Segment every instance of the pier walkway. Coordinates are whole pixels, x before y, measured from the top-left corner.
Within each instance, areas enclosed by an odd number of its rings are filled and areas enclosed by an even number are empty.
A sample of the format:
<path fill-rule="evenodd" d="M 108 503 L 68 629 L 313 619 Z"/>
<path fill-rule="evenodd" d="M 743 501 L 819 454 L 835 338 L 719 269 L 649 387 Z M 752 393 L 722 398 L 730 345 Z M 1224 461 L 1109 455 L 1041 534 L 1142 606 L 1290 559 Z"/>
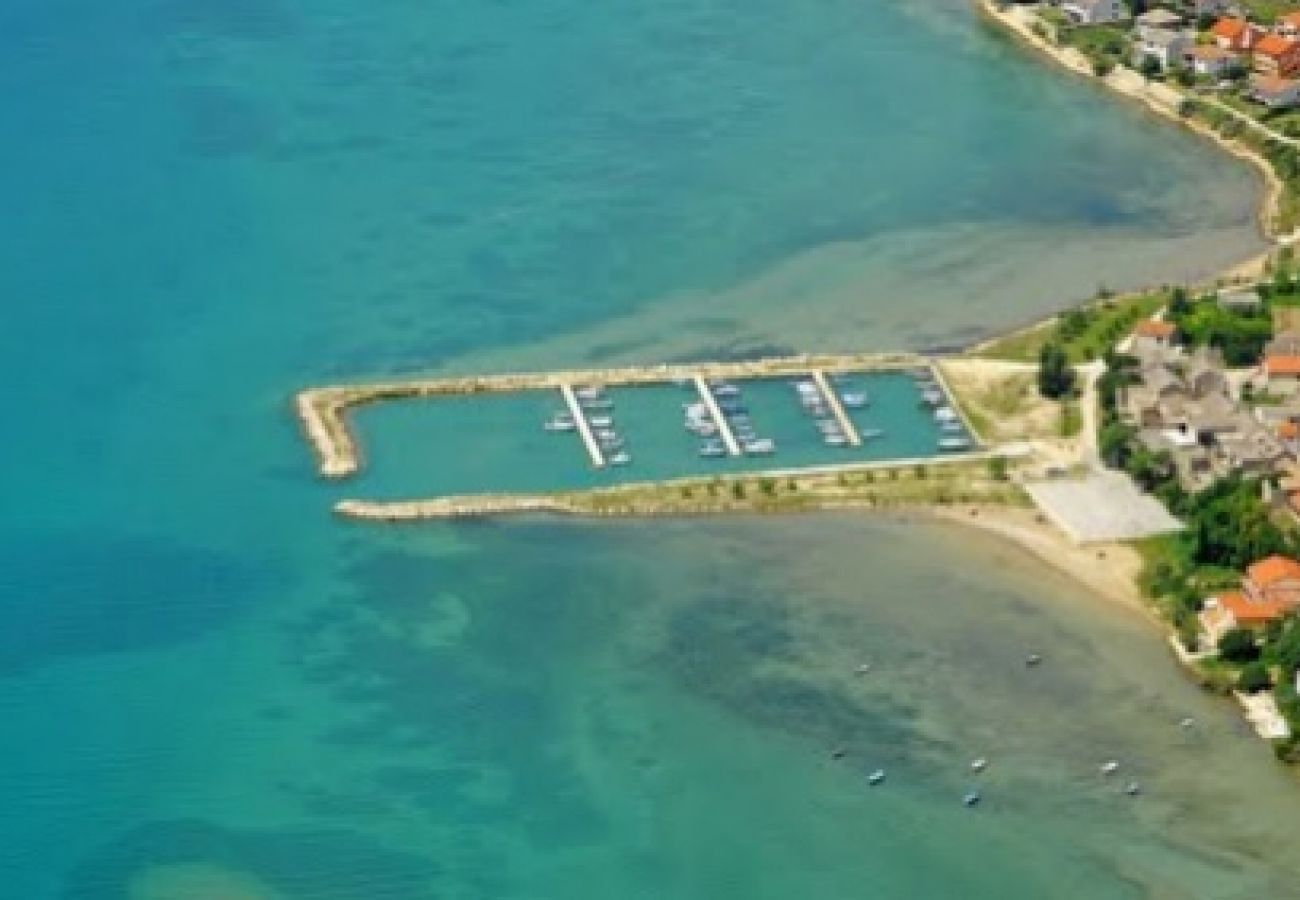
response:
<path fill-rule="evenodd" d="M 693 379 L 699 395 L 708 408 L 710 414 L 718 428 L 719 435 L 729 453 L 732 457 L 741 455 L 741 449 L 734 435 L 731 430 L 730 425 L 720 408 L 707 381 L 702 375 L 696 374 Z"/>
<path fill-rule="evenodd" d="M 850 445 L 856 447 L 861 445 L 862 440 L 855 426 L 846 412 L 838 396 L 833 387 L 829 382 L 824 371 L 819 369 L 812 371 L 812 377 Z"/>
<path fill-rule="evenodd" d="M 562 383 L 559 387 L 581 437 L 593 465 L 598 468 L 603 468 L 606 463 L 603 452 L 592 431 L 585 412 L 577 398 L 572 385 L 568 383 Z"/>

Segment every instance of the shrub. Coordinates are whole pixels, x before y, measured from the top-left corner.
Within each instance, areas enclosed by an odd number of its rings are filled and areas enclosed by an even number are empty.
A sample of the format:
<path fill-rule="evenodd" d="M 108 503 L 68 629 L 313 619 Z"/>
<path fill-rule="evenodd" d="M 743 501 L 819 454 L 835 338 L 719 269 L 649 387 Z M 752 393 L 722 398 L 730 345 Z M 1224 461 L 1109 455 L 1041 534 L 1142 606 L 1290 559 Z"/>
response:
<path fill-rule="evenodd" d="M 1254 661 L 1244 666 L 1239 674 L 1237 682 L 1238 689 L 1246 693 L 1253 694 L 1262 691 L 1271 687 L 1271 678 L 1267 668 L 1261 661 Z"/>
<path fill-rule="evenodd" d="M 1252 662 L 1258 659 L 1259 651 L 1254 633 L 1248 629 L 1238 627 L 1228 631 L 1219 639 L 1217 647 L 1220 655 L 1223 659 L 1233 662 L 1241 663 Z"/>

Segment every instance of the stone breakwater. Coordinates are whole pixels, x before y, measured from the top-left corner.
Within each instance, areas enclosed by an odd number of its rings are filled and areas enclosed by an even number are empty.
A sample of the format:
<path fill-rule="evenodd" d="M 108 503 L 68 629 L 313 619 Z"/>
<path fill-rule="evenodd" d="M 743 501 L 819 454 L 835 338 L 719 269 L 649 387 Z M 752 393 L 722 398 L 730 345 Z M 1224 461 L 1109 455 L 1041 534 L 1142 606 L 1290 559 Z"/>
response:
<path fill-rule="evenodd" d="M 686 477 L 667 481 L 634 483 L 596 489 L 538 494 L 482 494 L 393 501 L 341 500 L 333 508 L 341 517 L 380 522 L 404 522 L 539 513 L 589 517 L 697 516 L 731 513 L 783 513 L 821 510 L 940 506 L 962 503 L 989 506 L 1027 506 L 1029 498 L 1017 484 L 989 477 L 988 462 L 995 457 L 1015 458 L 1015 449 L 982 451 L 950 456 L 846 464 L 799 469 L 780 469 L 732 475 Z"/>
<path fill-rule="evenodd" d="M 362 465 L 361 449 L 348 424 L 349 410 L 374 402 L 436 396 L 557 389 L 564 385 L 597 384 L 607 386 L 663 383 L 694 378 L 729 379 L 806 375 L 815 370 L 838 372 L 899 369 L 932 365 L 927 358 L 907 353 L 838 355 L 816 354 L 732 362 L 709 362 L 693 364 L 667 364 L 598 369 L 407 380 L 366 384 L 327 386 L 305 389 L 296 396 L 296 411 L 307 438 L 318 459 L 319 472 L 324 477 L 338 479 L 354 475 Z M 410 516 L 380 516 L 376 518 L 406 518 Z"/>

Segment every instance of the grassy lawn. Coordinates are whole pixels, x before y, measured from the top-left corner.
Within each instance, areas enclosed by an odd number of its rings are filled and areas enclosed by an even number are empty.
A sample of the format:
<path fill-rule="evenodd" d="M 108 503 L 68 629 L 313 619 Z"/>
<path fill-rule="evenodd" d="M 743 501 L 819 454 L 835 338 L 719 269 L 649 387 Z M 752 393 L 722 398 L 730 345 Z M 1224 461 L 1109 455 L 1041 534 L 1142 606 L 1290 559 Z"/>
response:
<path fill-rule="evenodd" d="M 1060 437 L 1071 438 L 1077 436 L 1082 429 L 1083 419 L 1079 403 L 1074 400 L 1066 400 L 1061 403 L 1060 414 Z"/>
<path fill-rule="evenodd" d="M 1012 334 L 993 342 L 979 351 L 979 356 L 1025 362 L 1037 362 L 1042 346 L 1053 340 L 1061 341 L 1071 361 L 1078 364 L 1100 357 L 1108 348 L 1130 331 L 1137 322 L 1152 315 L 1167 302 L 1167 294 L 1162 292 L 1101 300 L 1020 332 Z"/>
<path fill-rule="evenodd" d="M 1293 0 L 1239 0 L 1240 5 L 1245 8 L 1254 19 L 1263 23 L 1270 24 L 1276 20 L 1280 15 L 1300 9 L 1300 4 Z"/>

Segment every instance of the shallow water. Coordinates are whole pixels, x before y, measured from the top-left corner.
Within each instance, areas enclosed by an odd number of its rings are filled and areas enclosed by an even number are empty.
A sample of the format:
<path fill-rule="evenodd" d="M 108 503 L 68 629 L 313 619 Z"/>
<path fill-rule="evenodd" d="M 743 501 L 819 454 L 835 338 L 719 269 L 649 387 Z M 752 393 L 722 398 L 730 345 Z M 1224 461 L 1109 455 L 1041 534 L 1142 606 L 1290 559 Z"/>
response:
<path fill-rule="evenodd" d="M 302 384 L 431 368 L 478 370 L 625 359 L 700 358 L 785 348 L 859 349 L 950 342 L 1091 292 L 1101 270 L 1120 283 L 1213 266 L 1257 246 L 1250 225 L 1255 176 L 1203 146 L 1037 64 L 976 25 L 964 2 L 545 4 L 298 3 L 293 0 L 11 0 L 0 12 L 1 297 L 0 387 L 9 421 L 0 478 L 0 715 L 0 866 L 5 894 L 27 898 L 260 898 L 930 896 L 1241 896 L 1284 896 L 1292 862 L 1281 844 L 1295 793 L 1233 716 L 1182 684 L 1154 634 L 1105 614 L 1034 566 L 1014 575 L 1006 552 L 965 534 L 849 519 L 576 525 L 534 521 L 383 530 L 334 520 L 290 415 L 289 394 Z M 1150 791 L 1132 804 L 1094 777 L 1098 757 L 1130 760 Z M 986 806 L 971 815 L 956 804 L 972 753 L 991 756 Z M 1205 725 L 1202 743 L 1166 726 L 1191 709 Z M 1031 682 L 1018 663 L 1029 645 L 1053 661 Z M 866 790 L 861 773 L 882 764 L 892 773 L 884 789 Z M 882 678 L 849 675 L 866 654 Z"/>

